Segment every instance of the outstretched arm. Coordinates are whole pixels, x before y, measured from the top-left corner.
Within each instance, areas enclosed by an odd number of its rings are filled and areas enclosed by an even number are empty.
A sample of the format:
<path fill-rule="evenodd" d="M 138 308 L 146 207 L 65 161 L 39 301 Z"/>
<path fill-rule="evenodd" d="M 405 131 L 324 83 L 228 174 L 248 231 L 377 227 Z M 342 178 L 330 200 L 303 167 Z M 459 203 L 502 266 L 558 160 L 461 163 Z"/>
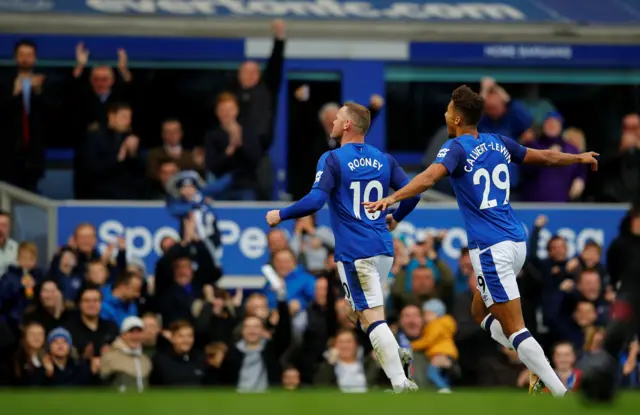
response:
<path fill-rule="evenodd" d="M 572 154 L 549 150 L 539 150 L 528 148 L 523 161 L 524 164 L 529 164 L 547 166 L 558 167 L 567 166 L 575 164 L 591 164 L 593 172 L 597 170 L 599 153 L 589 152 L 578 154 Z"/>
<path fill-rule="evenodd" d="M 461 160 L 464 160 L 464 151 L 457 141 L 449 140 L 443 146 L 438 153 L 435 161 L 424 171 L 416 176 L 405 186 L 393 194 L 376 202 L 371 202 L 365 203 L 366 209 L 370 212 L 386 210 L 390 206 L 400 201 L 416 196 L 432 187 L 441 179 L 449 174 L 453 174 Z"/>
<path fill-rule="evenodd" d="M 397 202 L 416 196 L 432 187 L 442 178 L 449 174 L 447 169 L 443 164 L 435 163 L 429 166 L 426 170 L 416 176 L 405 186 L 393 194 L 376 202 L 365 202 L 364 205 L 369 212 L 373 212 L 386 209 Z"/>
<path fill-rule="evenodd" d="M 307 195 L 297 202 L 287 208 L 280 210 L 274 210 L 267 213 L 267 223 L 272 227 L 277 225 L 282 221 L 304 217 L 316 212 L 322 208 L 328 199 L 329 194 L 320 189 L 314 188 Z"/>
<path fill-rule="evenodd" d="M 270 227 L 277 226 L 281 221 L 291 219 L 303 217 L 315 212 L 322 208 L 326 202 L 338 179 L 338 173 L 339 169 L 336 168 L 337 162 L 331 152 L 326 152 L 320 159 L 317 166 L 316 178 L 311 190 L 305 197 L 291 206 L 282 210 L 272 210 L 267 213 L 266 220 Z"/>

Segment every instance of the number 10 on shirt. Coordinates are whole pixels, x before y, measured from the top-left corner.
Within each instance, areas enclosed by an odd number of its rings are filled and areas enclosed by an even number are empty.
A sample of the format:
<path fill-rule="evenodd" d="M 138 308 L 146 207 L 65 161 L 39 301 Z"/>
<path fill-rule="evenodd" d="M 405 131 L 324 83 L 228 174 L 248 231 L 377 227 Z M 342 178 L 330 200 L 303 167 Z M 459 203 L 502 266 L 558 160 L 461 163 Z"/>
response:
<path fill-rule="evenodd" d="M 350 188 L 353 192 L 353 211 L 356 218 L 362 220 L 361 213 L 363 210 L 368 220 L 375 220 L 379 218 L 382 212 L 378 211 L 371 213 L 362 207 L 362 203 L 369 202 L 374 202 L 380 200 L 383 195 L 383 187 L 381 181 L 373 180 L 368 182 L 354 181 L 350 183 Z M 374 189 L 375 191 L 375 200 L 373 200 L 371 194 Z M 364 190 L 362 193 L 362 183 L 366 183 Z"/>

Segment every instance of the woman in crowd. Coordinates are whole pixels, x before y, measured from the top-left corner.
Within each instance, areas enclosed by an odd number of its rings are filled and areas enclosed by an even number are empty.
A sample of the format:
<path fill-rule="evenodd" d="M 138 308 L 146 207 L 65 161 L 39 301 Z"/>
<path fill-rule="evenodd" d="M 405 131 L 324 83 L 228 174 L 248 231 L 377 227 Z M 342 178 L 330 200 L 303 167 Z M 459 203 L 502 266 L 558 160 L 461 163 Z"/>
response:
<path fill-rule="evenodd" d="M 16 384 L 23 386 L 32 384 L 35 371 L 43 367 L 43 359 L 46 355 L 45 346 L 45 341 L 46 337 L 44 328 L 39 322 L 30 322 L 24 329 L 20 345 L 14 360 L 15 366 L 14 375 L 15 373 Z"/>
<path fill-rule="evenodd" d="M 64 301 L 62 293 L 56 282 L 52 280 L 44 280 L 36 289 L 36 301 L 34 306 L 25 313 L 23 320 L 23 325 L 33 322 L 39 322 L 44 328 L 47 333 L 57 327 L 61 326 L 66 317 Z"/>

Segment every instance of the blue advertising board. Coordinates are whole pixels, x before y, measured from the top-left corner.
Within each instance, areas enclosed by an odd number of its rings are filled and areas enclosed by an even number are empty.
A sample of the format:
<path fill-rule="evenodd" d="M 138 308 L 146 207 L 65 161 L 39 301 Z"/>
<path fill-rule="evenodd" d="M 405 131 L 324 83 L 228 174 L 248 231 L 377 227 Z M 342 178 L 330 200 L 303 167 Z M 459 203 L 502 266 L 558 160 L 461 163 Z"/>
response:
<path fill-rule="evenodd" d="M 417 63 L 439 65 L 508 67 L 514 66 L 527 67 L 570 67 L 593 68 L 636 68 L 640 66 L 640 45 L 616 45 L 554 44 L 528 43 L 479 43 L 465 42 L 445 43 L 423 42 L 410 42 L 410 62 Z"/>
<path fill-rule="evenodd" d="M 60 207 L 58 217 L 58 243 L 64 245 L 77 225 L 86 221 L 96 226 L 101 250 L 121 236 L 126 238 L 128 252 L 143 259 L 151 273 L 160 252 L 159 246 L 162 238 L 168 235 L 177 235 L 177 221 L 169 216 L 165 208 L 159 205 L 136 206 L 132 204 L 114 205 L 98 205 L 68 204 Z M 263 204 L 253 206 L 245 204 L 220 204 L 217 210 L 224 248 L 223 265 L 225 275 L 229 277 L 243 277 L 260 276 L 260 267 L 267 262 L 268 253 L 267 242 L 268 227 L 264 219 L 267 211 L 282 206 Z M 606 247 L 617 235 L 620 222 L 626 212 L 626 208 L 593 206 L 566 207 L 538 206 L 518 206 L 515 213 L 529 229 L 538 215 L 543 214 L 549 217 L 547 228 L 543 229 L 537 250 L 541 258 L 546 255 L 546 243 L 554 233 L 566 238 L 570 256 L 582 248 L 586 241 L 593 240 Z M 462 217 L 455 205 L 421 206 L 402 222 L 396 232 L 404 237 L 411 244 L 418 234 L 425 232 L 447 231 L 442 248 L 442 255 L 455 270 L 460 247 L 466 245 L 466 236 Z M 318 215 L 318 226 L 328 226 L 328 210 L 323 208 Z M 288 221 L 281 227 L 291 233 L 293 223 Z"/>
<path fill-rule="evenodd" d="M 587 8 L 582 0 L 502 0 L 495 2 L 487 2 L 479 0 L 454 1 L 430 0 L 379 0 L 357 1 L 331 0 L 0 0 L 0 12 L 36 12 L 90 14 L 103 14 L 210 17 L 252 17 L 327 20 L 345 19 L 354 20 L 407 20 L 430 21 L 485 22 L 503 22 L 564 23 L 571 22 L 583 24 L 627 24 L 640 22 L 640 4 L 639 0 L 589 1 Z"/>

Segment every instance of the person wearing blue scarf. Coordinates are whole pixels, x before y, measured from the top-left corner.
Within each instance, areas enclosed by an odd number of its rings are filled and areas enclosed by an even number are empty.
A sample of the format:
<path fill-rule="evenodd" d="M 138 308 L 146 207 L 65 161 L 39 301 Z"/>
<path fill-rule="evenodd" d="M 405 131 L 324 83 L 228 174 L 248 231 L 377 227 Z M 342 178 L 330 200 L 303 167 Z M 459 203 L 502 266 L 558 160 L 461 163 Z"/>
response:
<path fill-rule="evenodd" d="M 217 266 L 221 266 L 222 256 L 222 247 L 221 236 L 218 228 L 217 217 L 211 203 L 208 198 L 219 193 L 224 185 L 221 180 L 207 186 L 196 171 L 189 170 L 181 172 L 172 177 L 167 184 L 167 208 L 172 216 L 180 220 L 181 233 L 184 234 L 184 220 L 190 217 L 195 221 L 196 234 L 203 243 Z"/>

